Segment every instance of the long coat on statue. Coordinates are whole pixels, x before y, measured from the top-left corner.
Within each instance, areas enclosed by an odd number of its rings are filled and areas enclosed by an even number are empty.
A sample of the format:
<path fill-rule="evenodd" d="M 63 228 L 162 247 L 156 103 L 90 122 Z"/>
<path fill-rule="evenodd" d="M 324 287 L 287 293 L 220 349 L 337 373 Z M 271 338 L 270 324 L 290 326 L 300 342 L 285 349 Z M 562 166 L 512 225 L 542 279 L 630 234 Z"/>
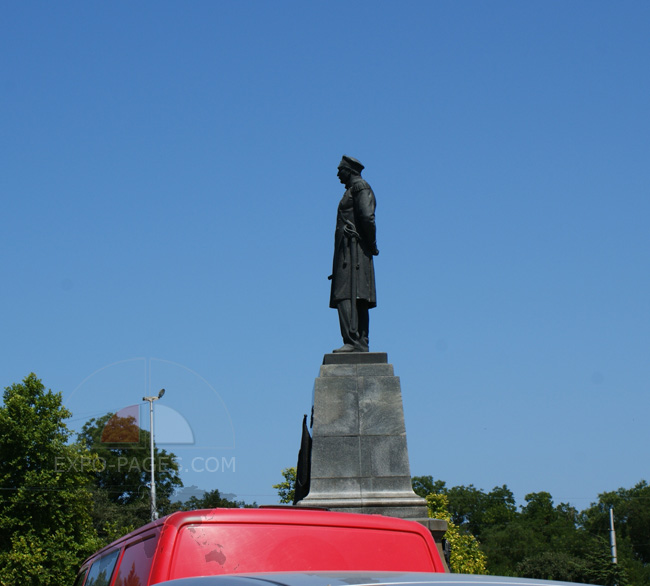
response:
<path fill-rule="evenodd" d="M 330 308 L 336 308 L 339 301 L 352 298 L 352 286 L 356 287 L 356 299 L 367 301 L 370 309 L 376 306 L 376 294 L 373 255 L 377 255 L 375 215 L 376 200 L 370 185 L 359 176 L 354 178 L 351 185 L 345 192 L 338 206 L 330 302 Z M 353 283 L 352 274 L 353 269 L 356 273 L 356 283 Z M 353 267 L 353 261 L 356 257 L 356 266 Z"/>

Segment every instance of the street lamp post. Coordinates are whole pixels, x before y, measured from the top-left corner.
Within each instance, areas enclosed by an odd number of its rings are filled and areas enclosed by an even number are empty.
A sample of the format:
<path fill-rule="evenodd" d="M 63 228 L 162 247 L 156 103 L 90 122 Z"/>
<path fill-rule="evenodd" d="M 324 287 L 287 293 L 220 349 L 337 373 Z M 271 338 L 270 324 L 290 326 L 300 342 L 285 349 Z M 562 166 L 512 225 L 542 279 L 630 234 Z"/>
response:
<path fill-rule="evenodd" d="M 150 491 L 151 497 L 151 519 L 152 521 L 158 518 L 156 507 L 155 469 L 154 460 L 154 430 L 153 407 L 153 402 L 162 398 L 165 392 L 164 388 L 159 391 L 158 396 L 144 397 L 141 400 L 149 402 L 150 418 L 150 450 L 151 472 L 151 487 Z"/>

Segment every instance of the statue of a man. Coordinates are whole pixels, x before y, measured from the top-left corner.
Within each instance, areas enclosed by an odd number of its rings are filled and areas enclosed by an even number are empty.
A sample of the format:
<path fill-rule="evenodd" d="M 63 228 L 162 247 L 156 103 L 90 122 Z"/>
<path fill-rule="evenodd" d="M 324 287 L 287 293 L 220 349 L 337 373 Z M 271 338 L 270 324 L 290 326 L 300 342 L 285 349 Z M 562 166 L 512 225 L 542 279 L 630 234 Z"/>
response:
<path fill-rule="evenodd" d="M 341 183 L 345 185 L 346 190 L 339 204 L 337 216 L 330 302 L 330 307 L 338 310 L 340 327 L 344 345 L 333 352 L 368 352 L 369 309 L 376 307 L 376 295 L 373 257 L 379 253 L 376 243 L 375 209 L 376 205 L 375 196 L 370 186 L 360 175 L 364 167 L 358 160 L 344 155 L 338 167 L 338 176 Z"/>

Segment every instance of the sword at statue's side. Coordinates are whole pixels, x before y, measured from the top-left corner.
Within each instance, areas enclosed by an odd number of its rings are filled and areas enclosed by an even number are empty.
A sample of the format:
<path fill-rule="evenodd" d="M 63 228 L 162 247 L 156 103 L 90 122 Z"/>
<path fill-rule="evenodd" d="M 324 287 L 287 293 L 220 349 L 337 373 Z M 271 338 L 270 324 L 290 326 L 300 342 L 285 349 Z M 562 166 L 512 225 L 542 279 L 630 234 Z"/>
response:
<path fill-rule="evenodd" d="M 354 337 L 358 332 L 357 292 L 357 272 L 359 268 L 358 261 L 358 253 L 357 244 L 360 238 L 358 233 L 355 228 L 354 224 L 350 220 L 345 220 L 343 231 L 348 238 L 350 245 L 350 259 L 351 263 L 350 284 L 351 317 L 350 332 Z"/>

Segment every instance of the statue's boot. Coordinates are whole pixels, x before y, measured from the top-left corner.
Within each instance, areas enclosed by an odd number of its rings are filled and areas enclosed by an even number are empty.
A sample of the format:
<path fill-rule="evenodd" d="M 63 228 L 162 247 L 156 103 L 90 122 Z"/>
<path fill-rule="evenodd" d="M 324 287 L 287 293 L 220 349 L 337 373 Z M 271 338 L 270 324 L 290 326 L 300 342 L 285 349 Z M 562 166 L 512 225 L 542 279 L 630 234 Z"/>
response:
<path fill-rule="evenodd" d="M 333 353 L 362 352 L 368 352 L 369 350 L 367 346 L 357 345 L 346 343 L 342 347 L 333 350 Z"/>
<path fill-rule="evenodd" d="M 333 353 L 339 353 L 352 352 L 359 351 L 355 349 L 355 347 L 351 344 L 347 344 L 348 343 L 345 344 L 339 348 L 333 350 Z"/>

